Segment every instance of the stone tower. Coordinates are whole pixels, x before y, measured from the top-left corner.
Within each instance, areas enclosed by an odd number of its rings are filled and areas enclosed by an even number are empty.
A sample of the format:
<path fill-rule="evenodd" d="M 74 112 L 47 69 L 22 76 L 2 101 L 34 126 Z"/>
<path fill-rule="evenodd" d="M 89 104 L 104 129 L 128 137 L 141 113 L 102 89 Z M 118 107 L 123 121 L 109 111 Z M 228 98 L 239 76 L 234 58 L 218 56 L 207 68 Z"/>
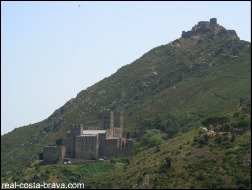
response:
<path fill-rule="evenodd" d="M 105 130 L 113 128 L 114 124 L 113 121 L 114 123 L 113 113 L 110 112 L 113 112 L 109 109 L 102 111 L 100 115 L 101 127 L 101 129 Z"/>
<path fill-rule="evenodd" d="M 114 121 L 113 136 L 117 138 L 123 138 L 123 112 L 119 112 L 118 110 L 114 110 Z"/>
<path fill-rule="evenodd" d="M 217 18 L 211 18 L 210 21 L 210 25 L 214 25 L 217 24 Z"/>
<path fill-rule="evenodd" d="M 77 136 L 78 136 L 82 135 L 83 131 L 83 124 L 73 124 L 69 132 L 67 133 L 66 144 L 67 154 L 66 152 L 67 157 L 75 158 L 76 154 L 76 147 L 75 149 L 76 145 L 76 140 Z"/>
<path fill-rule="evenodd" d="M 122 138 L 123 134 L 123 113 L 113 108 L 114 109 L 109 109 L 102 111 L 100 115 L 101 125 L 101 129 L 105 130 L 109 130 L 108 131 L 107 135 L 108 134 L 107 138 Z"/>
<path fill-rule="evenodd" d="M 116 110 L 114 112 L 114 127 L 117 128 L 123 128 L 123 112 L 118 112 L 120 111 Z"/>
<path fill-rule="evenodd" d="M 83 124 L 73 124 L 71 129 L 71 133 L 75 136 L 77 136 L 82 135 L 83 129 Z"/>

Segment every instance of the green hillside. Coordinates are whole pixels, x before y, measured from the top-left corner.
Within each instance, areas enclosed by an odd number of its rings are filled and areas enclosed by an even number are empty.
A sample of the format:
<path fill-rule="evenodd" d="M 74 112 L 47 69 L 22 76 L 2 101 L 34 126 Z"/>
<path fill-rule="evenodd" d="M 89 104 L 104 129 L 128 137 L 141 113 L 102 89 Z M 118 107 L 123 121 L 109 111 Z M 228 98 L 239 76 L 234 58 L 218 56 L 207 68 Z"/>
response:
<path fill-rule="evenodd" d="M 63 106 L 55 111 L 50 117 L 43 121 L 31 125 L 18 128 L 9 133 L 2 136 L 1 141 L 1 174 L 4 180 L 12 172 L 25 168 L 38 157 L 38 153 L 42 151 L 44 146 L 53 143 L 56 139 L 64 137 L 69 128 L 71 123 L 83 123 L 87 125 L 98 125 L 98 115 L 101 109 L 115 106 L 124 112 L 124 125 L 127 131 L 141 131 L 147 122 L 150 129 L 156 126 L 150 122 L 156 119 L 160 119 L 163 127 L 170 137 L 175 134 L 183 134 L 177 137 L 176 144 L 181 144 L 188 134 L 197 134 L 196 128 L 206 117 L 231 115 L 243 101 L 250 101 L 251 97 L 251 43 L 240 40 L 234 31 L 227 30 L 218 24 L 203 30 L 198 24 L 192 28 L 193 36 L 180 38 L 168 44 L 154 48 L 132 63 L 121 68 L 117 72 L 79 93 L 77 97 L 70 100 Z M 118 181 L 130 174 L 132 182 L 125 181 L 124 187 L 132 187 L 141 178 L 132 176 L 134 165 L 141 156 L 144 162 L 155 163 L 146 158 L 162 158 L 159 154 L 165 151 L 173 151 L 165 142 L 162 146 L 160 153 L 154 154 L 155 148 L 134 156 L 127 167 L 128 174 L 124 172 L 120 174 L 120 178 L 111 186 L 122 183 Z M 151 186 L 164 187 L 179 187 L 180 181 L 184 176 L 178 173 L 182 177 L 178 181 L 167 184 L 162 182 L 168 177 L 164 174 L 156 174 L 154 169 L 150 177 Z M 190 156 L 205 149 L 191 148 Z M 172 159 L 178 159 L 185 154 L 178 152 L 178 156 L 171 154 Z M 213 157 L 214 160 L 222 149 L 216 148 Z M 155 175 L 160 175 L 161 181 L 155 181 Z M 137 175 L 143 175 L 144 166 Z M 186 180 L 193 180 L 196 173 Z M 250 138 L 249 133 L 241 138 Z M 198 188 L 204 185 L 195 182 Z M 212 150 L 206 149 L 206 155 Z M 181 148 L 186 152 L 186 145 Z M 244 176 L 248 171 L 243 171 Z M 220 154 L 225 155 L 225 151 Z"/>
<path fill-rule="evenodd" d="M 165 188 L 195 188 L 199 189 L 206 188 L 210 189 L 215 188 L 242 188 L 251 189 L 251 131 L 245 131 L 241 133 L 232 133 L 233 135 L 225 135 L 220 133 L 213 136 L 208 136 L 206 141 L 199 140 L 207 134 L 200 126 L 195 128 L 172 139 L 165 141 L 159 145 L 139 153 L 129 158 L 119 158 L 97 162 L 73 165 L 58 164 L 43 166 L 38 165 L 34 167 L 34 164 L 22 171 L 15 172 L 6 176 L 4 182 L 27 182 L 31 183 L 35 182 L 43 184 L 43 182 L 52 183 L 84 183 L 86 188 L 131 188 L 135 189 L 144 188 Z M 249 113 L 247 109 L 245 115 Z M 249 106 L 248 103 L 245 107 Z"/>

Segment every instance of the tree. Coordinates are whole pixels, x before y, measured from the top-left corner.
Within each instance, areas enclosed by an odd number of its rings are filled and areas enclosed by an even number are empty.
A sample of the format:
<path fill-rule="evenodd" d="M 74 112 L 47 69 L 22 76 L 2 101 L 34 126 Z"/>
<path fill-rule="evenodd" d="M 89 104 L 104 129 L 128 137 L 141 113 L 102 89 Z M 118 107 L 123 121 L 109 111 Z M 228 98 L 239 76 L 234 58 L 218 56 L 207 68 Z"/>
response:
<path fill-rule="evenodd" d="M 140 141 L 134 144 L 133 149 L 133 153 L 136 154 L 140 152 L 149 148 L 157 146 L 163 142 L 163 140 L 160 134 L 156 132 L 152 131 L 148 131 L 140 140 Z"/>
<path fill-rule="evenodd" d="M 231 127 L 230 124 L 226 123 L 221 127 L 221 131 L 228 132 L 230 132 Z"/>
<path fill-rule="evenodd" d="M 213 126 L 214 130 L 215 130 L 218 125 L 223 124 L 228 122 L 230 120 L 226 117 L 223 117 L 215 116 L 213 117 L 209 117 L 202 121 L 201 124 L 206 127 L 209 132 L 209 130 L 211 125 Z"/>
<path fill-rule="evenodd" d="M 160 170 L 162 173 L 167 171 L 171 168 L 172 162 L 172 158 L 168 157 L 164 160 L 166 161 L 160 166 Z"/>
<path fill-rule="evenodd" d="M 172 158 L 168 157 L 165 159 L 165 163 L 168 168 L 172 167 L 171 166 Z"/>
<path fill-rule="evenodd" d="M 142 147 L 146 147 L 149 148 L 157 146 L 163 142 L 163 140 L 160 134 L 152 131 L 148 131 L 150 132 L 146 132 L 148 133 L 144 135 L 140 142 L 140 144 Z"/>
<path fill-rule="evenodd" d="M 242 119 L 236 126 L 237 129 L 241 131 L 246 131 L 249 125 L 249 121 L 244 119 Z"/>
<path fill-rule="evenodd" d="M 233 114 L 233 116 L 236 120 L 236 123 L 238 123 L 238 122 L 241 117 L 241 113 L 237 111 Z"/>

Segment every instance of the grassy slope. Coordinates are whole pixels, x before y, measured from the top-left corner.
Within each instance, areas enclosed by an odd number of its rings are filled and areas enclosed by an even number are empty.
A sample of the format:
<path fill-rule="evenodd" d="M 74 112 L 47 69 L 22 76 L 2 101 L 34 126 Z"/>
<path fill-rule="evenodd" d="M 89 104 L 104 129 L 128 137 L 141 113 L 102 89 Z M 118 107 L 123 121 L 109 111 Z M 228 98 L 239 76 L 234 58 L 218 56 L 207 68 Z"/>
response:
<path fill-rule="evenodd" d="M 60 183 L 79 182 L 85 183 L 85 186 L 91 188 L 239 188 L 242 184 L 248 187 L 251 182 L 250 176 L 251 172 L 250 164 L 247 160 L 251 160 L 251 131 L 241 135 L 236 135 L 235 141 L 230 146 L 230 148 L 216 144 L 210 139 L 207 145 L 200 148 L 193 142 L 194 138 L 199 136 L 201 128 L 194 128 L 194 129 L 162 144 L 158 147 L 152 148 L 136 155 L 129 159 L 129 164 L 115 163 L 105 163 L 101 162 L 76 165 L 56 165 L 33 167 L 28 168 L 23 171 L 17 172 L 5 181 L 34 182 L 46 182 L 51 183 L 56 182 Z M 164 163 L 167 157 L 172 157 L 172 167 L 165 171 L 161 171 L 160 168 Z"/>
<path fill-rule="evenodd" d="M 194 137 L 198 135 L 199 130 L 195 129 L 174 139 L 163 144 L 158 148 L 154 148 L 143 152 L 137 155 L 130 160 L 130 165 L 118 172 L 113 174 L 114 181 L 112 186 L 116 187 L 125 188 L 141 187 L 148 188 L 210 188 L 225 187 L 234 188 L 238 187 L 239 179 L 247 180 L 249 185 L 251 183 L 250 179 L 251 171 L 248 161 L 251 154 L 250 146 L 251 148 L 251 133 L 249 132 L 242 136 L 238 136 L 232 148 L 227 149 L 223 147 L 213 146 L 207 146 L 200 148 L 192 145 Z M 167 156 L 172 157 L 172 167 L 164 172 L 160 172 L 160 167 Z"/>
<path fill-rule="evenodd" d="M 23 168 L 28 165 L 33 159 L 37 158 L 37 153 L 43 150 L 44 146 L 54 142 L 55 139 L 64 137 L 65 133 L 69 128 L 69 124 L 74 123 L 83 123 L 89 125 L 94 125 L 98 123 L 97 117 L 100 110 L 115 105 L 125 113 L 125 125 L 126 129 L 135 129 L 140 119 L 161 114 L 171 113 L 177 117 L 181 123 L 186 119 L 193 124 L 199 122 L 203 118 L 212 114 L 221 114 L 228 113 L 237 107 L 240 98 L 250 97 L 250 86 L 251 82 L 250 77 L 251 64 L 250 43 L 239 41 L 220 39 L 213 41 L 207 41 L 200 44 L 195 43 L 194 39 L 180 39 L 180 47 L 176 46 L 172 43 L 155 48 L 131 64 L 123 67 L 114 74 L 107 78 L 79 93 L 76 98 L 69 101 L 63 106 L 55 111 L 48 119 L 38 123 L 24 127 L 18 128 L 7 134 L 2 136 L 1 143 L 1 173 L 2 175 L 9 171 Z"/>

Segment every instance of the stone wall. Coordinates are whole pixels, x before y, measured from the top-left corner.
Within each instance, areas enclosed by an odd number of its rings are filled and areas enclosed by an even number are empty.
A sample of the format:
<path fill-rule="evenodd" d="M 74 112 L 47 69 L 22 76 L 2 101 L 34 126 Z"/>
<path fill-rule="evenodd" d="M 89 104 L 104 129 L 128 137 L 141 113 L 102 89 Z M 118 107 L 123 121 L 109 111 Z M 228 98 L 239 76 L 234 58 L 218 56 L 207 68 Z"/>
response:
<path fill-rule="evenodd" d="M 127 139 L 125 143 L 124 156 L 128 156 L 132 155 L 132 153 L 133 145 L 134 141 L 130 139 Z"/>
<path fill-rule="evenodd" d="M 102 157 L 112 157 L 116 155 L 117 154 L 117 150 L 119 147 L 119 139 L 117 138 L 112 139 L 108 139 L 104 140 L 104 136 L 100 138 L 100 143 L 101 143 L 99 148 L 100 148 L 99 152 L 99 156 Z"/>
<path fill-rule="evenodd" d="M 123 136 L 123 130 L 120 128 L 114 128 L 113 131 L 113 138 L 122 138 Z"/>
<path fill-rule="evenodd" d="M 70 158 L 75 158 L 76 154 L 75 150 L 76 144 L 76 137 L 80 135 L 82 135 L 83 127 L 83 125 L 81 124 L 73 124 L 70 130 L 67 134 L 66 141 L 65 139 L 65 144 L 67 151 L 66 156 Z"/>
<path fill-rule="evenodd" d="M 106 139 L 107 134 L 99 134 L 98 143 L 99 141 L 99 157 L 105 157 L 106 155 L 106 151 L 105 153 L 106 149 L 106 141 L 107 137 Z"/>
<path fill-rule="evenodd" d="M 76 139 L 76 158 L 79 159 L 97 159 L 98 157 L 99 146 L 98 135 L 87 135 L 85 136 L 78 136 Z"/>
<path fill-rule="evenodd" d="M 44 163 L 53 163 L 62 162 L 65 156 L 66 147 L 64 146 L 46 146 L 44 149 Z"/>
<path fill-rule="evenodd" d="M 189 38 L 194 35 L 201 34 L 205 34 L 203 33 L 207 32 L 210 27 L 215 27 L 217 24 L 217 18 L 212 18 L 211 17 L 210 22 L 206 21 L 199 21 L 198 24 L 193 27 L 192 30 L 185 32 L 187 31 L 182 31 L 182 38 Z"/>

